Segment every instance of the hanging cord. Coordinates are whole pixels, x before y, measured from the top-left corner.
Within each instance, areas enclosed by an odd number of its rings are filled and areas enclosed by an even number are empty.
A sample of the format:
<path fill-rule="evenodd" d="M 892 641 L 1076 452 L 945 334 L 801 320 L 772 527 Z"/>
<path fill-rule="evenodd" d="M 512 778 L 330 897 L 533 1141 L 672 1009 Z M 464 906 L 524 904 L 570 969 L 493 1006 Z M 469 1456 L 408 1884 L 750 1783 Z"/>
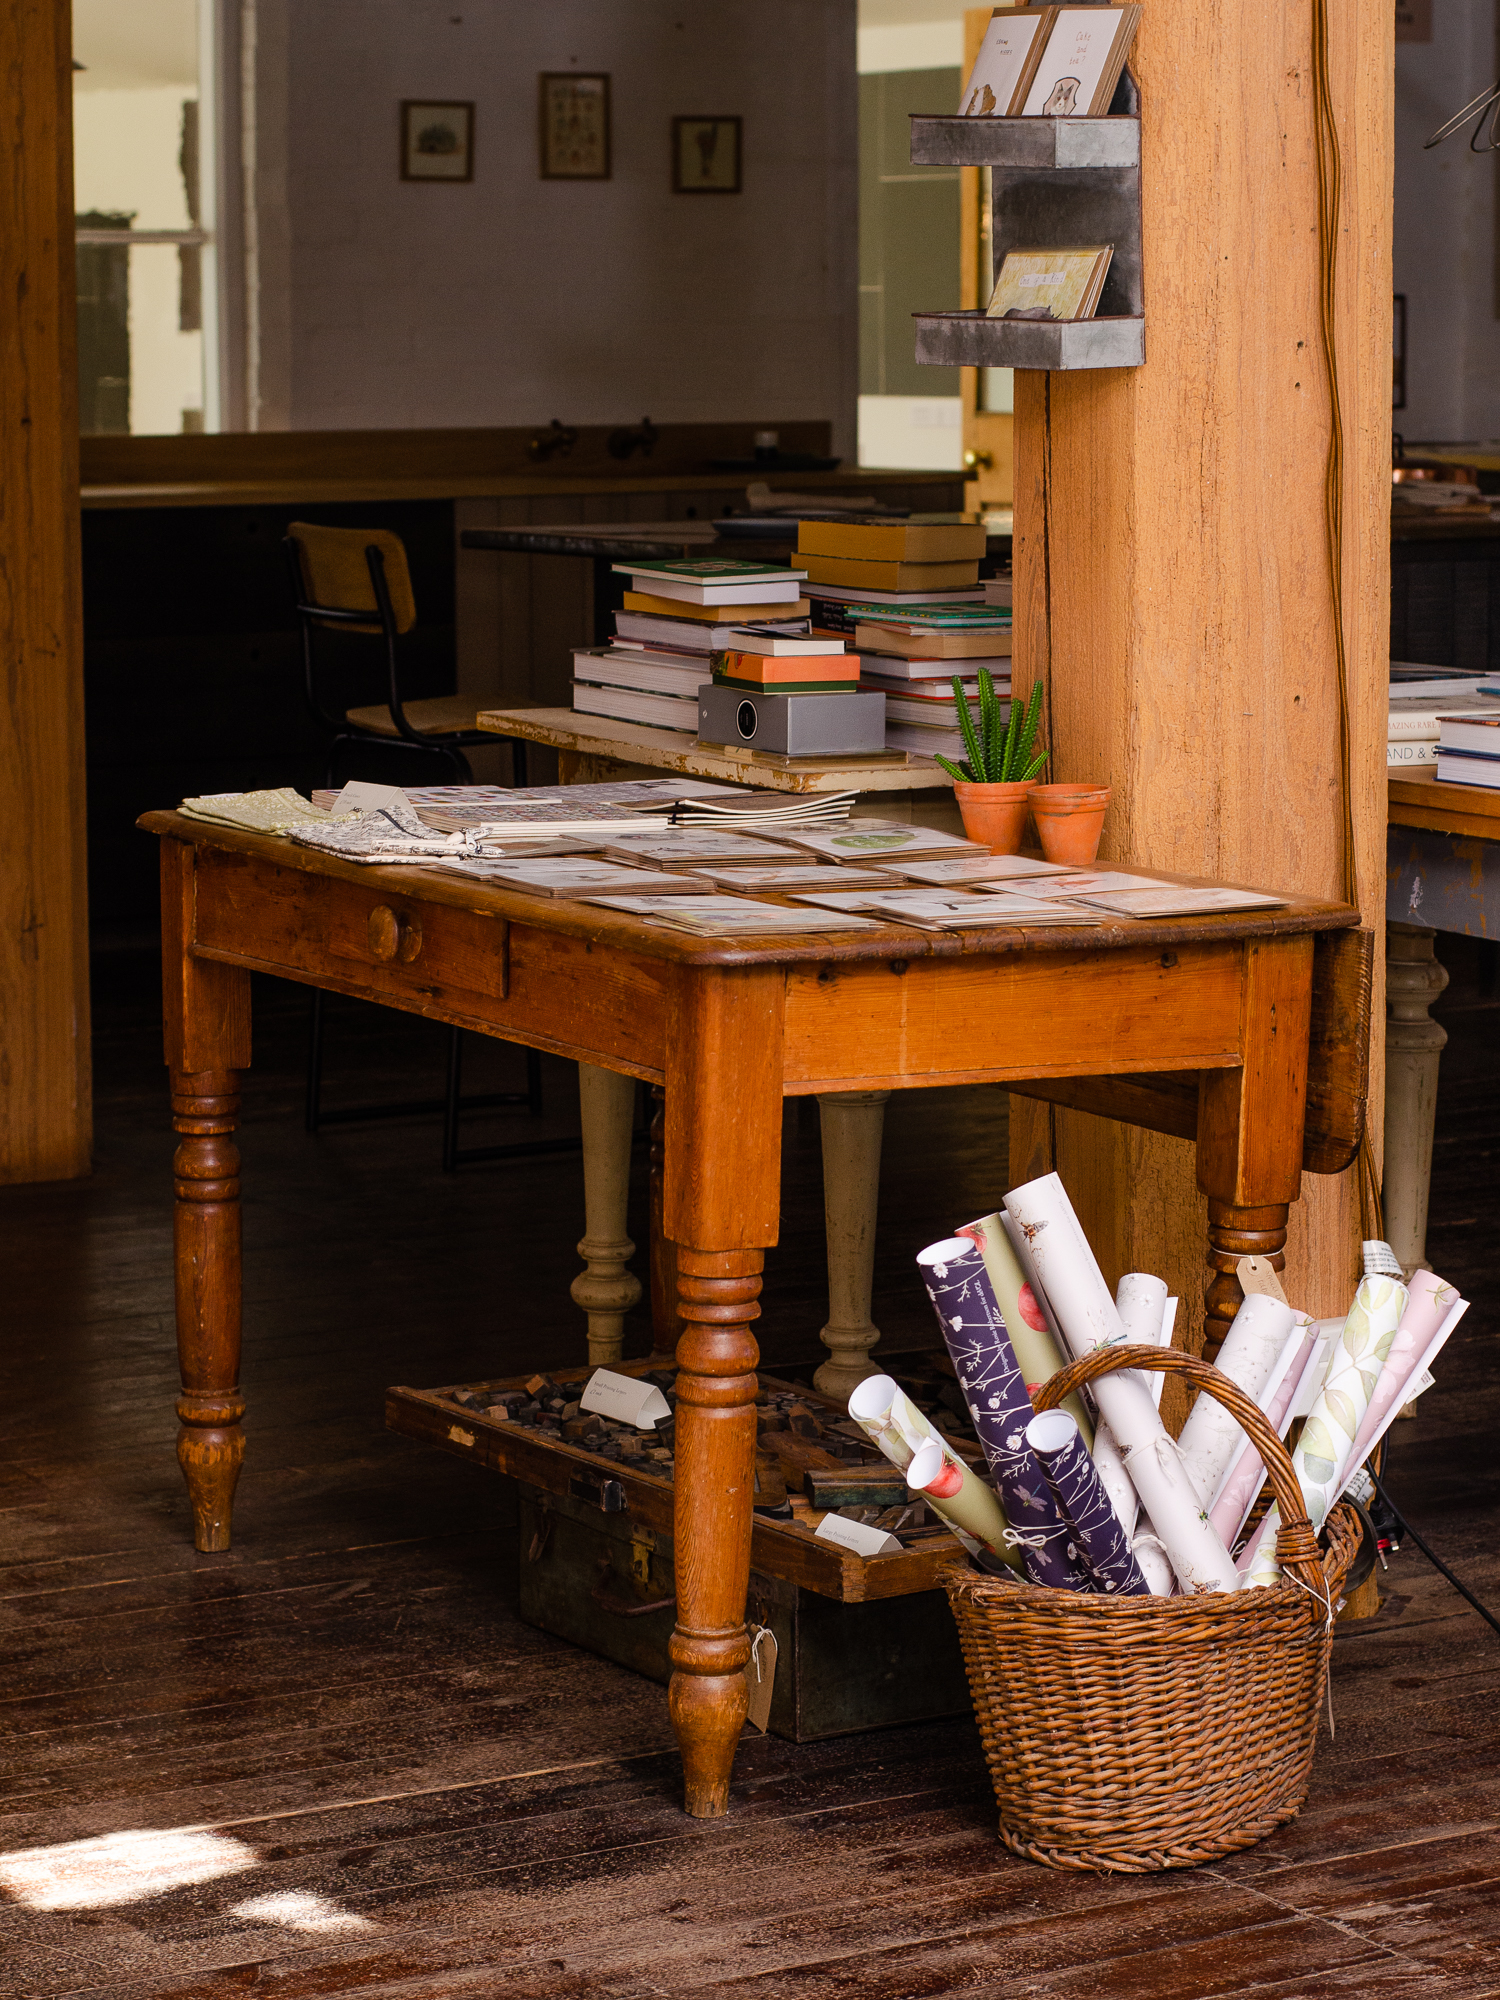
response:
<path fill-rule="evenodd" d="M 1408 1536 L 1441 1574 L 1499 1635 L 1500 1622 L 1448 1567 L 1399 1511 L 1380 1478 L 1367 1466 L 1372 1483 L 1404 1535 Z"/>
<path fill-rule="evenodd" d="M 1478 118 L 1469 142 L 1470 150 L 1477 153 L 1500 150 L 1500 80 L 1492 89 L 1475 97 L 1424 142 L 1423 150 L 1430 150 L 1457 131 L 1474 111 L 1478 111 Z M 1489 127 L 1488 140 L 1483 146 L 1478 143 L 1480 132 L 1485 126 L 1487 112 Z"/>

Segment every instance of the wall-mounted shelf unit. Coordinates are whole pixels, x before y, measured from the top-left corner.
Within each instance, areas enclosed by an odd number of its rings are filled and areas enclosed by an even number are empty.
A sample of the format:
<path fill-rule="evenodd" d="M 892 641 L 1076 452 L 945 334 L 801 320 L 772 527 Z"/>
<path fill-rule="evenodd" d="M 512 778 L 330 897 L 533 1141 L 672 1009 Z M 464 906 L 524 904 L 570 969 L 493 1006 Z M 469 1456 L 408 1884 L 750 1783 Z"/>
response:
<path fill-rule="evenodd" d="M 1146 355 L 1142 280 L 1139 93 L 1127 70 L 1108 116 L 1093 118 L 983 118 L 912 116 L 912 163 L 989 168 L 991 176 L 994 272 L 1010 249 L 1112 244 L 1114 251 L 1095 319 L 1063 322 L 989 319 L 983 311 L 914 314 L 917 362 L 945 366 L 1093 369 L 1141 366 Z"/>

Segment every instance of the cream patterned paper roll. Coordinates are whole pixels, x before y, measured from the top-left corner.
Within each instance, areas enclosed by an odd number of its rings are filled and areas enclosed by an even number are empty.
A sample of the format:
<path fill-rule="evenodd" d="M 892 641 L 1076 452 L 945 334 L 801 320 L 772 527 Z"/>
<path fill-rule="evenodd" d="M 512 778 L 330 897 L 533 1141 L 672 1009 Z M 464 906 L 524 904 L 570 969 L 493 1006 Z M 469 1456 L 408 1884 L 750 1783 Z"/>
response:
<path fill-rule="evenodd" d="M 1372 1400 L 1408 1301 L 1406 1286 L 1388 1276 L 1366 1276 L 1361 1282 L 1341 1334 L 1332 1352 L 1323 1386 L 1304 1427 L 1291 1460 L 1314 1533 L 1320 1531 L 1341 1487 L 1345 1469 L 1351 1464 L 1356 1438 Z M 1247 1588 L 1273 1584 L 1281 1572 L 1274 1545 L 1281 1518 L 1274 1504 L 1263 1522 L 1246 1577 Z"/>
<path fill-rule="evenodd" d="M 906 1473 L 917 1450 L 929 1443 L 935 1444 L 960 1472 L 968 1470 L 946 1442 L 890 1376 L 874 1376 L 857 1385 L 848 1402 L 850 1416 L 890 1462 Z M 929 1492 L 928 1503 L 949 1526 L 970 1554 L 977 1554 L 981 1542 L 948 1508 L 945 1500 Z M 1000 1535 L 996 1543 L 983 1543 L 1020 1574 L 1023 1568 L 1020 1555 L 1004 1532 L 1006 1524 L 997 1500 L 996 1507 L 1000 1514 Z"/>
<path fill-rule="evenodd" d="M 1265 1466 L 1259 1451 L 1247 1438 L 1227 1471 L 1209 1517 L 1228 1547 L 1232 1548 L 1265 1480 Z M 1302 1390 L 1304 1372 L 1314 1364 L 1321 1343 L 1317 1324 L 1300 1315 L 1291 1338 L 1293 1349 L 1289 1362 L 1263 1411 L 1276 1435 L 1284 1440 L 1292 1419 L 1292 1410 Z"/>
<path fill-rule="evenodd" d="M 1163 1425 L 1152 1396 L 1137 1372 L 1100 1376 L 1092 1386 L 1102 1417 L 1109 1423 L 1156 1534 L 1167 1553 L 1185 1593 L 1236 1589 L 1240 1581 L 1221 1538 L 1216 1533 Z M 1125 1328 L 1058 1175 L 1049 1174 L 1006 1195 L 1005 1207 L 1022 1231 L 1032 1259 L 1063 1334 L 1076 1358 L 1100 1346 L 1122 1344 Z"/>

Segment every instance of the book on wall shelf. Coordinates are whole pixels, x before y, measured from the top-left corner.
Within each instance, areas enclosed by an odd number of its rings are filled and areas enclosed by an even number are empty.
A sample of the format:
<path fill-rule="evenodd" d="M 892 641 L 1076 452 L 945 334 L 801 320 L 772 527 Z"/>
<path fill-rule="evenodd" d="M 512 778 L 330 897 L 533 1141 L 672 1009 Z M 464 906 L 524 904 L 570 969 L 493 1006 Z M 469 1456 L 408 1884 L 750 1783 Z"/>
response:
<path fill-rule="evenodd" d="M 990 319 L 1047 319 L 1061 321 L 1085 320 L 1094 317 L 1113 253 L 1112 244 L 1075 247 L 1015 248 L 1006 253 L 985 314 Z"/>
<path fill-rule="evenodd" d="M 1020 116 L 1059 9 L 1052 7 L 998 9 L 993 13 L 961 97 L 960 114 L 967 117 Z"/>
<path fill-rule="evenodd" d="M 1022 110 L 1022 116 L 1101 117 L 1107 114 L 1137 30 L 1142 7 L 1132 3 L 1119 6 L 1087 5 L 1055 8 L 1046 40 L 1032 74 Z"/>

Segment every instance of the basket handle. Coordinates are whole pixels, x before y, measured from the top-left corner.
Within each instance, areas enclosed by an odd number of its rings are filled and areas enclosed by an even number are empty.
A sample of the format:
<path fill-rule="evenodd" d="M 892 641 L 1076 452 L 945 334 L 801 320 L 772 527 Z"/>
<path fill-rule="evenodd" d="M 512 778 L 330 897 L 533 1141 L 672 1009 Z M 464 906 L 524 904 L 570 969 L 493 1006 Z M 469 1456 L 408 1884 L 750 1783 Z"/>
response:
<path fill-rule="evenodd" d="M 1033 1401 L 1038 1412 L 1057 1408 L 1071 1392 L 1103 1375 L 1130 1368 L 1182 1376 L 1227 1408 L 1262 1458 L 1280 1510 L 1280 1523 L 1275 1551 L 1283 1570 L 1292 1570 L 1321 1601 L 1326 1580 L 1321 1555 L 1289 1455 L 1257 1404 L 1223 1372 L 1183 1350 L 1137 1344 L 1100 1346 L 1055 1374 L 1037 1390 Z"/>

